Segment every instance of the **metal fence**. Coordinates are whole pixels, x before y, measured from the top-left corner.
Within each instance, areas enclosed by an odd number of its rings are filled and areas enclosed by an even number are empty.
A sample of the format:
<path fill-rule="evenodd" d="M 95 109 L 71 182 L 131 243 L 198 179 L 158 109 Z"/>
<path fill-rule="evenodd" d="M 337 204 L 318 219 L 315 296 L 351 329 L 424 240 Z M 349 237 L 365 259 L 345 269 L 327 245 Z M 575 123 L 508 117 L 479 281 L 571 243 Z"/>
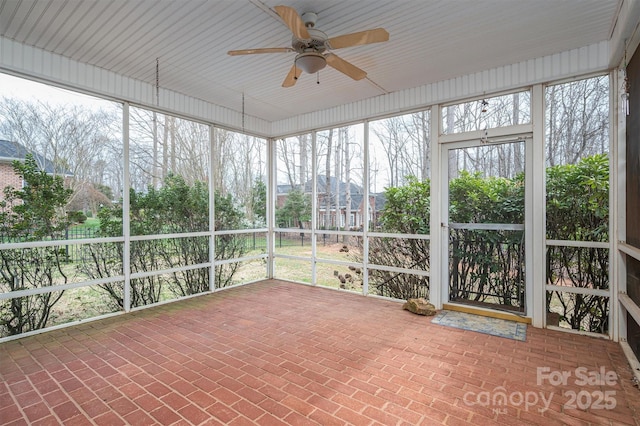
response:
<path fill-rule="evenodd" d="M 295 232 L 277 232 L 275 238 L 275 246 L 278 248 L 298 246 L 301 247 L 310 246 L 312 240 L 310 234 Z M 267 243 L 265 234 L 260 232 L 253 232 L 234 237 L 242 240 L 243 247 L 245 252 L 260 250 L 267 251 Z M 68 228 L 56 238 L 51 239 L 65 240 L 88 239 L 99 237 L 97 236 L 98 228 L 94 227 L 89 227 L 81 228 Z M 87 261 L 88 252 L 83 244 L 70 244 L 64 246 L 64 250 L 67 257 L 68 262 L 82 262 Z M 345 243 L 343 236 L 322 234 L 317 236 L 317 242 L 324 246 L 337 243 Z M 9 239 L 0 237 L 0 243 L 7 243 L 22 242 L 15 239 Z"/>

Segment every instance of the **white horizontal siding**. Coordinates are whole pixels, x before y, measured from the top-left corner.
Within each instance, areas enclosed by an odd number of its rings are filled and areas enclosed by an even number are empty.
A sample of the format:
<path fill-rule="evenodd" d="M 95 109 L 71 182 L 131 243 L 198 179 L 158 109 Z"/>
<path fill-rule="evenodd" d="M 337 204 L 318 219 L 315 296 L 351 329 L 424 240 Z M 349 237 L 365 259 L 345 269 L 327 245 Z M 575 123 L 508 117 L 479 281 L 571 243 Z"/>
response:
<path fill-rule="evenodd" d="M 296 116 L 271 123 L 253 116 L 245 116 L 244 127 L 247 132 L 262 136 L 279 136 L 305 132 L 314 129 L 325 128 L 368 118 L 394 114 L 439 103 L 479 96 L 492 92 L 498 92 L 604 70 L 608 68 L 610 52 L 608 42 L 602 42 L 585 47 L 462 76 L 414 88 L 377 96 L 345 105 Z M 150 107 L 156 104 L 153 85 L 108 71 L 0 37 L 0 69 L 30 76 L 81 91 Z M 226 127 L 241 130 L 243 125 L 242 113 L 195 98 L 161 88 L 159 106 L 163 110 Z"/>
<path fill-rule="evenodd" d="M 83 92 L 122 101 L 126 101 L 143 106 L 151 107 L 156 105 L 154 85 L 126 77 L 104 69 L 81 63 L 47 51 L 18 43 L 0 36 L 0 70 L 32 77 L 36 79 Z M 172 91 L 160 87 L 159 108 L 165 111 L 235 129 L 241 129 L 243 122 L 241 112 L 236 111 Z M 246 116 L 244 122 L 245 130 L 250 133 L 262 136 L 269 136 L 271 123 L 252 116 Z"/>
<path fill-rule="evenodd" d="M 419 87 L 386 94 L 330 109 L 305 114 L 274 122 L 272 126 L 272 135 L 286 135 L 304 132 L 310 129 L 326 128 L 367 118 L 394 114 L 439 103 L 480 96 L 487 93 L 505 91 L 551 81 L 607 70 L 610 56 L 608 41 L 544 57 L 538 58 L 454 78 Z"/>

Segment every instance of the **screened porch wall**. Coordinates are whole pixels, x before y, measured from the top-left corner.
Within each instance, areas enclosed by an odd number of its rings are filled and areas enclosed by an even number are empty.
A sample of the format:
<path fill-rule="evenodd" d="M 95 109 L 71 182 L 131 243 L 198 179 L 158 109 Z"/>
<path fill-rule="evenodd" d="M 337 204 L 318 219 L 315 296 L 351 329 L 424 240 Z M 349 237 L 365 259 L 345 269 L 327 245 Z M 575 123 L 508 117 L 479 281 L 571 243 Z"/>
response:
<path fill-rule="evenodd" d="M 301 129 L 317 129 L 326 128 L 333 123 L 351 123 L 389 115 L 395 115 L 421 107 L 492 92 L 501 92 L 510 88 L 527 86 L 535 82 L 546 82 L 607 69 L 610 54 L 607 42 L 551 56 L 499 67 L 482 72 L 390 94 L 351 104 L 335 109 L 331 109 L 272 123 L 262 123 L 247 119 L 246 131 L 258 134 L 281 135 Z M 153 105 L 153 87 L 140 82 L 130 81 L 103 70 L 94 69 L 88 65 L 75 63 L 57 55 L 24 46 L 6 39 L 0 39 L 0 68 L 11 72 L 28 74 L 33 78 L 47 80 L 104 96 L 119 99 L 132 99 L 139 105 Z M 160 110 L 171 110 L 179 114 L 239 128 L 242 117 L 232 112 L 217 110 L 218 107 L 161 90 L 160 103 L 155 107 Z"/>
<path fill-rule="evenodd" d="M 626 237 L 626 244 L 640 250 L 640 225 L 639 221 L 640 203 L 640 54 L 636 52 L 629 62 L 627 69 L 629 96 L 629 114 L 626 118 Z M 627 294 L 636 305 L 640 307 L 640 260 L 626 253 L 627 283 Z M 627 313 L 626 317 L 627 325 L 627 340 L 636 357 L 640 358 L 640 326 L 631 314 Z"/>

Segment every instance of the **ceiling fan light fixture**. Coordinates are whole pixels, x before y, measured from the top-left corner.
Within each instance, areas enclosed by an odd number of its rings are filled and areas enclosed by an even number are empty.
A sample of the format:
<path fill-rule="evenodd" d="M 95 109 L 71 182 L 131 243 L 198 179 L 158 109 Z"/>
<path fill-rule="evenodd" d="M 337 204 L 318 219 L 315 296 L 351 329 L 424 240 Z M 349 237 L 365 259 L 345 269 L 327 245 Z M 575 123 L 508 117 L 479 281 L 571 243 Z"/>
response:
<path fill-rule="evenodd" d="M 311 52 L 306 52 L 300 54 L 296 56 L 295 61 L 295 65 L 306 73 L 311 74 L 315 73 L 321 70 L 326 67 L 327 62 L 325 56 L 319 53 Z"/>

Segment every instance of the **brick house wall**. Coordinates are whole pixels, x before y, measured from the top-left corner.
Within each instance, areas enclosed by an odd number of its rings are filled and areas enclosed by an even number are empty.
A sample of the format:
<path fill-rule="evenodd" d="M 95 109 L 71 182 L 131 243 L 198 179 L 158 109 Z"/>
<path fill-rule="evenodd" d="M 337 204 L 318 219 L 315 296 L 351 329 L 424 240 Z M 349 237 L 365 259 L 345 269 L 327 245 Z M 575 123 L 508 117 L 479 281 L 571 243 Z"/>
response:
<path fill-rule="evenodd" d="M 15 188 L 22 188 L 22 180 L 20 176 L 15 174 L 11 163 L 9 162 L 0 161 L 0 200 L 4 200 L 4 188 L 7 186 L 11 186 Z"/>

